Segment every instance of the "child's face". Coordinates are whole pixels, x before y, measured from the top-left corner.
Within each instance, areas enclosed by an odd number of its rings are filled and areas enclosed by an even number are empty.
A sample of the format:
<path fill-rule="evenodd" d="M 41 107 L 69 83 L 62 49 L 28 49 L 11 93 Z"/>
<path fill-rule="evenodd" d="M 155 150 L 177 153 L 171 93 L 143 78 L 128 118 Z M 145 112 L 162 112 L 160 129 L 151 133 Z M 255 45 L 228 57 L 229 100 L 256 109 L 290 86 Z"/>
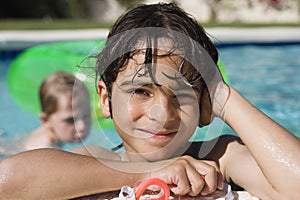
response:
<path fill-rule="evenodd" d="M 52 130 L 55 135 L 57 140 L 64 142 L 75 143 L 79 142 L 85 138 L 88 134 L 90 130 L 91 123 L 89 103 L 79 97 L 73 99 L 73 107 L 70 101 L 70 95 L 63 95 L 58 99 L 59 103 L 59 106 L 57 111 L 49 116 L 47 121 L 49 126 Z"/>
<path fill-rule="evenodd" d="M 123 141 L 125 147 L 128 152 L 132 152 L 141 153 L 147 160 L 158 160 L 167 158 L 171 156 L 184 146 L 194 132 L 198 122 L 199 110 L 198 96 L 195 92 L 192 87 L 185 83 L 184 79 L 178 71 L 182 58 L 176 55 L 160 57 L 156 56 L 153 57 L 154 61 L 151 68 L 152 78 L 151 77 L 143 64 L 145 56 L 142 52 L 130 59 L 124 71 L 120 71 L 112 88 L 112 102 L 113 118 L 117 130 Z M 167 53 L 163 51 L 158 51 L 156 55 L 161 55 Z"/>

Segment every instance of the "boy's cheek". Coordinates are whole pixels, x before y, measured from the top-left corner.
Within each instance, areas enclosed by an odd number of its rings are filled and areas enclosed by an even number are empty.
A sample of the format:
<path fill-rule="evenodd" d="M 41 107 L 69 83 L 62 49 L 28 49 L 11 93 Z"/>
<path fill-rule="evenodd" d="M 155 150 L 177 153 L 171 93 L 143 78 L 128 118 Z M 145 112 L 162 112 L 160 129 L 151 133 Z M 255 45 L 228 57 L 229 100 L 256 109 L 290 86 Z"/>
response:
<path fill-rule="evenodd" d="M 197 127 L 199 116 L 199 106 L 197 105 L 186 105 L 181 107 L 181 120 L 183 120 L 190 124 L 191 125 L 197 124 L 196 125 Z"/>
<path fill-rule="evenodd" d="M 141 104 L 140 106 L 136 105 L 129 105 L 128 108 L 128 114 L 130 121 L 136 121 L 145 115 L 145 109 Z"/>

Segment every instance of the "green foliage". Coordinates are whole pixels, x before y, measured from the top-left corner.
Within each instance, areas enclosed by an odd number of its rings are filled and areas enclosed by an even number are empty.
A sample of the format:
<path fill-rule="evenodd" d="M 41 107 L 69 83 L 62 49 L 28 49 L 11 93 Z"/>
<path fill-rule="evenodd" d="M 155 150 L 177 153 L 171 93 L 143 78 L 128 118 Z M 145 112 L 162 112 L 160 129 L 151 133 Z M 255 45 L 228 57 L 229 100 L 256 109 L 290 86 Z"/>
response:
<path fill-rule="evenodd" d="M 70 29 L 80 29 L 101 28 L 108 28 L 112 25 L 111 24 L 99 22 L 98 21 L 86 20 L 64 19 L 65 20 L 41 19 L 35 19 L 21 20 L 11 19 L 7 19 L 5 20 L 0 20 L 0 30 L 39 30 Z"/>
<path fill-rule="evenodd" d="M 9 19 L 4 20 L 0 20 L 0 30 L 42 30 L 65 29 L 79 29 L 106 28 L 110 28 L 112 24 L 89 20 L 63 19 L 64 20 L 52 19 L 31 19 L 23 20 Z M 300 27 L 300 23 L 227 23 L 212 22 L 208 23 L 201 23 L 205 28 L 214 27 L 242 27 L 246 28 L 267 27 L 281 26 L 288 27 L 286 26 L 293 27 Z"/>

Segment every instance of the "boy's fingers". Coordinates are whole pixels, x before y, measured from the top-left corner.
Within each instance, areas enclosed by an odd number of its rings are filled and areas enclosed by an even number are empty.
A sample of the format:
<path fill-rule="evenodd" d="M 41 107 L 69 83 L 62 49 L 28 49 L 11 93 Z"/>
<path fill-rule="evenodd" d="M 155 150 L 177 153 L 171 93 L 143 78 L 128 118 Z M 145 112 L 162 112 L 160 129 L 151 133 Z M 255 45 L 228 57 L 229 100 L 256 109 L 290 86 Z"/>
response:
<path fill-rule="evenodd" d="M 164 169 L 163 172 L 169 174 L 168 177 L 164 177 L 165 180 L 170 186 L 171 191 L 176 195 L 185 195 L 196 196 L 200 194 L 205 195 L 215 192 L 216 188 L 222 189 L 223 185 L 223 179 L 218 167 L 216 163 L 211 161 L 205 161 L 197 160 L 189 156 L 183 156 L 177 160 L 170 166 Z"/>
<path fill-rule="evenodd" d="M 211 193 L 215 191 L 219 185 L 220 187 L 221 185 L 220 181 L 222 180 L 222 177 L 219 171 L 219 169 L 216 163 L 212 161 L 200 161 L 198 160 L 196 161 L 190 158 L 188 158 L 189 162 L 192 164 L 199 174 L 204 175 L 205 175 L 205 180 L 204 178 L 205 184 L 201 192 L 202 195 L 206 195 Z M 203 179 L 201 178 L 200 178 L 201 180 Z"/>
<path fill-rule="evenodd" d="M 217 172 L 217 188 L 221 190 L 223 189 L 223 186 L 224 182 L 223 177 L 220 170 L 218 164 L 217 166 L 216 162 L 212 161 L 203 160 L 205 161 L 202 161 L 214 167 Z"/>
<path fill-rule="evenodd" d="M 206 182 L 205 186 L 201 192 L 201 195 L 205 196 L 206 195 L 213 193 L 216 189 L 220 189 L 220 191 L 223 187 L 223 182 L 222 175 L 220 173 L 216 172 L 216 174 L 212 176 L 206 175 L 205 178 L 205 184 Z"/>
<path fill-rule="evenodd" d="M 222 190 L 224 186 L 224 182 L 222 174 L 219 172 L 218 171 L 217 184 L 217 188 L 220 190 Z"/>
<path fill-rule="evenodd" d="M 205 160 L 202 162 L 205 162 L 210 165 L 214 167 L 217 172 L 217 189 L 222 190 L 223 188 L 224 182 L 223 175 L 222 175 L 220 170 L 219 167 L 215 161 L 211 161 Z"/>
<path fill-rule="evenodd" d="M 175 171 L 177 175 L 177 180 L 172 183 L 176 185 L 177 186 L 172 187 L 171 190 L 174 194 L 179 195 L 185 195 L 187 194 L 191 196 L 197 196 L 201 191 L 205 185 L 205 183 L 201 177 L 201 176 L 194 166 L 192 166 L 188 160 L 184 159 L 180 159 L 177 164 L 178 164 L 177 168 L 179 169 Z"/>
<path fill-rule="evenodd" d="M 202 190 L 205 186 L 205 183 L 198 171 L 196 171 L 194 167 L 189 165 L 190 166 L 186 168 L 187 172 L 187 174 L 189 181 L 191 189 L 190 190 L 188 194 L 188 195 L 193 196 L 197 196 Z"/>
<path fill-rule="evenodd" d="M 215 191 L 217 187 L 217 172 L 214 167 L 208 166 L 210 167 L 207 167 L 205 171 L 206 171 L 205 178 L 205 185 L 202 191 L 201 192 L 202 195 L 206 195 L 211 193 Z"/>
<path fill-rule="evenodd" d="M 184 163 L 185 164 L 177 165 L 173 166 L 173 169 L 176 175 L 174 176 L 176 177 L 171 177 L 171 183 L 169 184 L 172 184 L 171 189 L 172 192 L 176 195 L 184 195 L 188 193 L 191 189 L 190 187 L 190 183 L 188 179 L 186 168 L 186 164 Z M 182 161 L 180 162 L 184 162 L 186 161 Z"/>

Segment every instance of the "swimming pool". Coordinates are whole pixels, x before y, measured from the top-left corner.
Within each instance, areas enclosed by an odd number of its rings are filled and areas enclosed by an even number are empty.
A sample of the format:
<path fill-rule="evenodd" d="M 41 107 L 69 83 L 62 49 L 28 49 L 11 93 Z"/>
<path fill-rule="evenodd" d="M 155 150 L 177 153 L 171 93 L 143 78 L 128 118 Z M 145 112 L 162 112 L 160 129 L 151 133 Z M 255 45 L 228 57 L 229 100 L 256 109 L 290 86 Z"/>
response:
<path fill-rule="evenodd" d="M 225 66 L 231 85 L 239 90 L 251 102 L 276 121 L 300 138 L 300 131 L 299 127 L 300 119 L 300 105 L 298 102 L 300 99 L 300 78 L 300 44 L 270 45 L 266 46 L 262 45 L 248 45 L 230 46 L 219 46 L 221 60 Z M 0 103 L 0 140 L 5 141 L 27 133 L 40 125 L 38 118 L 33 114 L 27 112 L 17 105 L 11 97 L 7 90 L 6 75 L 10 64 L 14 55 L 7 54 L 3 56 L 0 51 Z M 111 130 L 100 131 L 93 127 L 91 134 L 84 142 L 86 144 L 98 144 L 109 148 L 122 142 L 115 132 Z M 214 136 L 213 134 L 208 137 L 203 136 L 208 128 L 197 129 L 194 139 L 199 140 L 204 139 L 209 139 Z M 62 147 L 68 151 L 82 144 L 67 144 Z M 227 125 L 222 128 L 222 133 L 226 133 L 235 134 Z"/>
<path fill-rule="evenodd" d="M 299 102 L 300 98 L 300 56 L 300 44 L 295 44 L 293 45 L 256 46 L 249 45 L 247 46 L 233 47 L 220 49 L 220 55 L 226 67 L 231 84 L 236 88 L 256 106 L 276 121 L 300 138 L 300 131 L 299 127 L 300 121 L 300 106 Z"/>

